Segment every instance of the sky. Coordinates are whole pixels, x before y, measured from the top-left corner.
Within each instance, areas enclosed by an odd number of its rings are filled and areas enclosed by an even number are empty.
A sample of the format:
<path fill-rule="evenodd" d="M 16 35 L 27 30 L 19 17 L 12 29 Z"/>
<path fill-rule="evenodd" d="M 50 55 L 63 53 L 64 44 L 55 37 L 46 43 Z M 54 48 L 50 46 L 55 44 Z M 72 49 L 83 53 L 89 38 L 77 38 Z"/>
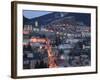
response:
<path fill-rule="evenodd" d="M 38 17 L 49 13 L 53 13 L 52 12 L 46 11 L 39 11 L 27 10 L 23 10 L 23 15 L 27 18 L 31 19 L 32 18 Z"/>

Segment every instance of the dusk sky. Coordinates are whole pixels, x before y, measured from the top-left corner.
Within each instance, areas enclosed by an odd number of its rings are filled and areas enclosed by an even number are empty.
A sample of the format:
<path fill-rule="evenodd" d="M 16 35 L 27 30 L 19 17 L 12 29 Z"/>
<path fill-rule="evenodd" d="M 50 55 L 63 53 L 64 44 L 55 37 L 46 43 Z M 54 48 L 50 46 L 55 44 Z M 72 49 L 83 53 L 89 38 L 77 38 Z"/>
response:
<path fill-rule="evenodd" d="M 52 12 L 46 11 L 37 11 L 27 10 L 23 10 L 23 15 L 27 18 L 31 19 L 32 18 L 38 17 L 46 14 L 50 13 Z"/>

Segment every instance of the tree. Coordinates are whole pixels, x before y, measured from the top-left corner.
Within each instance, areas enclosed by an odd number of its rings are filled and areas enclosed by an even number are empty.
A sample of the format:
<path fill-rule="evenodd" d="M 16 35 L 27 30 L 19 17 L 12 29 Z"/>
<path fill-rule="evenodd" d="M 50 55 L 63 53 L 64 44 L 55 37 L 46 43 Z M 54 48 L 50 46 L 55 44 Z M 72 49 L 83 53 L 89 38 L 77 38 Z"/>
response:
<path fill-rule="evenodd" d="M 38 62 L 37 63 L 36 61 L 35 68 L 39 68 L 39 66 L 40 66 Z"/>
<path fill-rule="evenodd" d="M 48 68 L 48 65 L 47 64 L 42 61 L 44 60 L 41 60 L 39 64 L 38 61 L 35 66 L 35 68 Z"/>
<path fill-rule="evenodd" d="M 62 43 L 61 42 L 60 36 L 56 36 L 55 43 L 56 47 L 57 46 Z"/>

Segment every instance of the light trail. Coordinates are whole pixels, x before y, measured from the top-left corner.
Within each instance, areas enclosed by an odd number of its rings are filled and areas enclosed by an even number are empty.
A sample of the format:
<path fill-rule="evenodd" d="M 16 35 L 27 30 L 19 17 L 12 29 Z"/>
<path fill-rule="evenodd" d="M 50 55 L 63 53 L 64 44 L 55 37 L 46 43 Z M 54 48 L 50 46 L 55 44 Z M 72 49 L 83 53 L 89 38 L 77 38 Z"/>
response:
<path fill-rule="evenodd" d="M 46 43 L 45 48 L 47 50 L 48 56 L 48 64 L 49 68 L 52 68 L 57 67 L 56 58 L 53 53 L 51 48 L 50 41 L 49 39 L 45 38 L 32 38 L 29 40 L 33 43 L 37 43 L 35 42 L 40 43 Z"/>

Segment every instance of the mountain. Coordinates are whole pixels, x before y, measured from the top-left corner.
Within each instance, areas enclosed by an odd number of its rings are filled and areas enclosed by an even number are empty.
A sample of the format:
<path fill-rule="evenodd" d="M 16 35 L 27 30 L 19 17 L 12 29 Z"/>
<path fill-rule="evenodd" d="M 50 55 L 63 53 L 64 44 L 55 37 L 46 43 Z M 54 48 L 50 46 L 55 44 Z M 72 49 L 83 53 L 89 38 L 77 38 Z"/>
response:
<path fill-rule="evenodd" d="M 24 24 L 36 26 L 35 25 L 36 20 L 38 23 L 38 25 L 43 26 L 41 25 L 46 25 L 54 21 L 59 20 L 65 18 L 67 19 L 65 20 L 69 20 L 70 18 L 70 22 L 74 20 L 75 22 L 81 24 L 89 26 L 92 26 L 90 25 L 91 23 L 91 15 L 87 13 L 74 13 L 60 12 L 53 12 L 42 16 L 30 19 L 29 19 L 24 16 L 23 17 L 23 24 L 26 25 Z"/>
<path fill-rule="evenodd" d="M 85 25 L 90 26 L 92 25 L 90 25 L 91 23 L 91 14 L 85 13 L 70 13 L 66 16 L 74 16 L 76 20 L 76 21 L 81 22 L 83 22 Z"/>

